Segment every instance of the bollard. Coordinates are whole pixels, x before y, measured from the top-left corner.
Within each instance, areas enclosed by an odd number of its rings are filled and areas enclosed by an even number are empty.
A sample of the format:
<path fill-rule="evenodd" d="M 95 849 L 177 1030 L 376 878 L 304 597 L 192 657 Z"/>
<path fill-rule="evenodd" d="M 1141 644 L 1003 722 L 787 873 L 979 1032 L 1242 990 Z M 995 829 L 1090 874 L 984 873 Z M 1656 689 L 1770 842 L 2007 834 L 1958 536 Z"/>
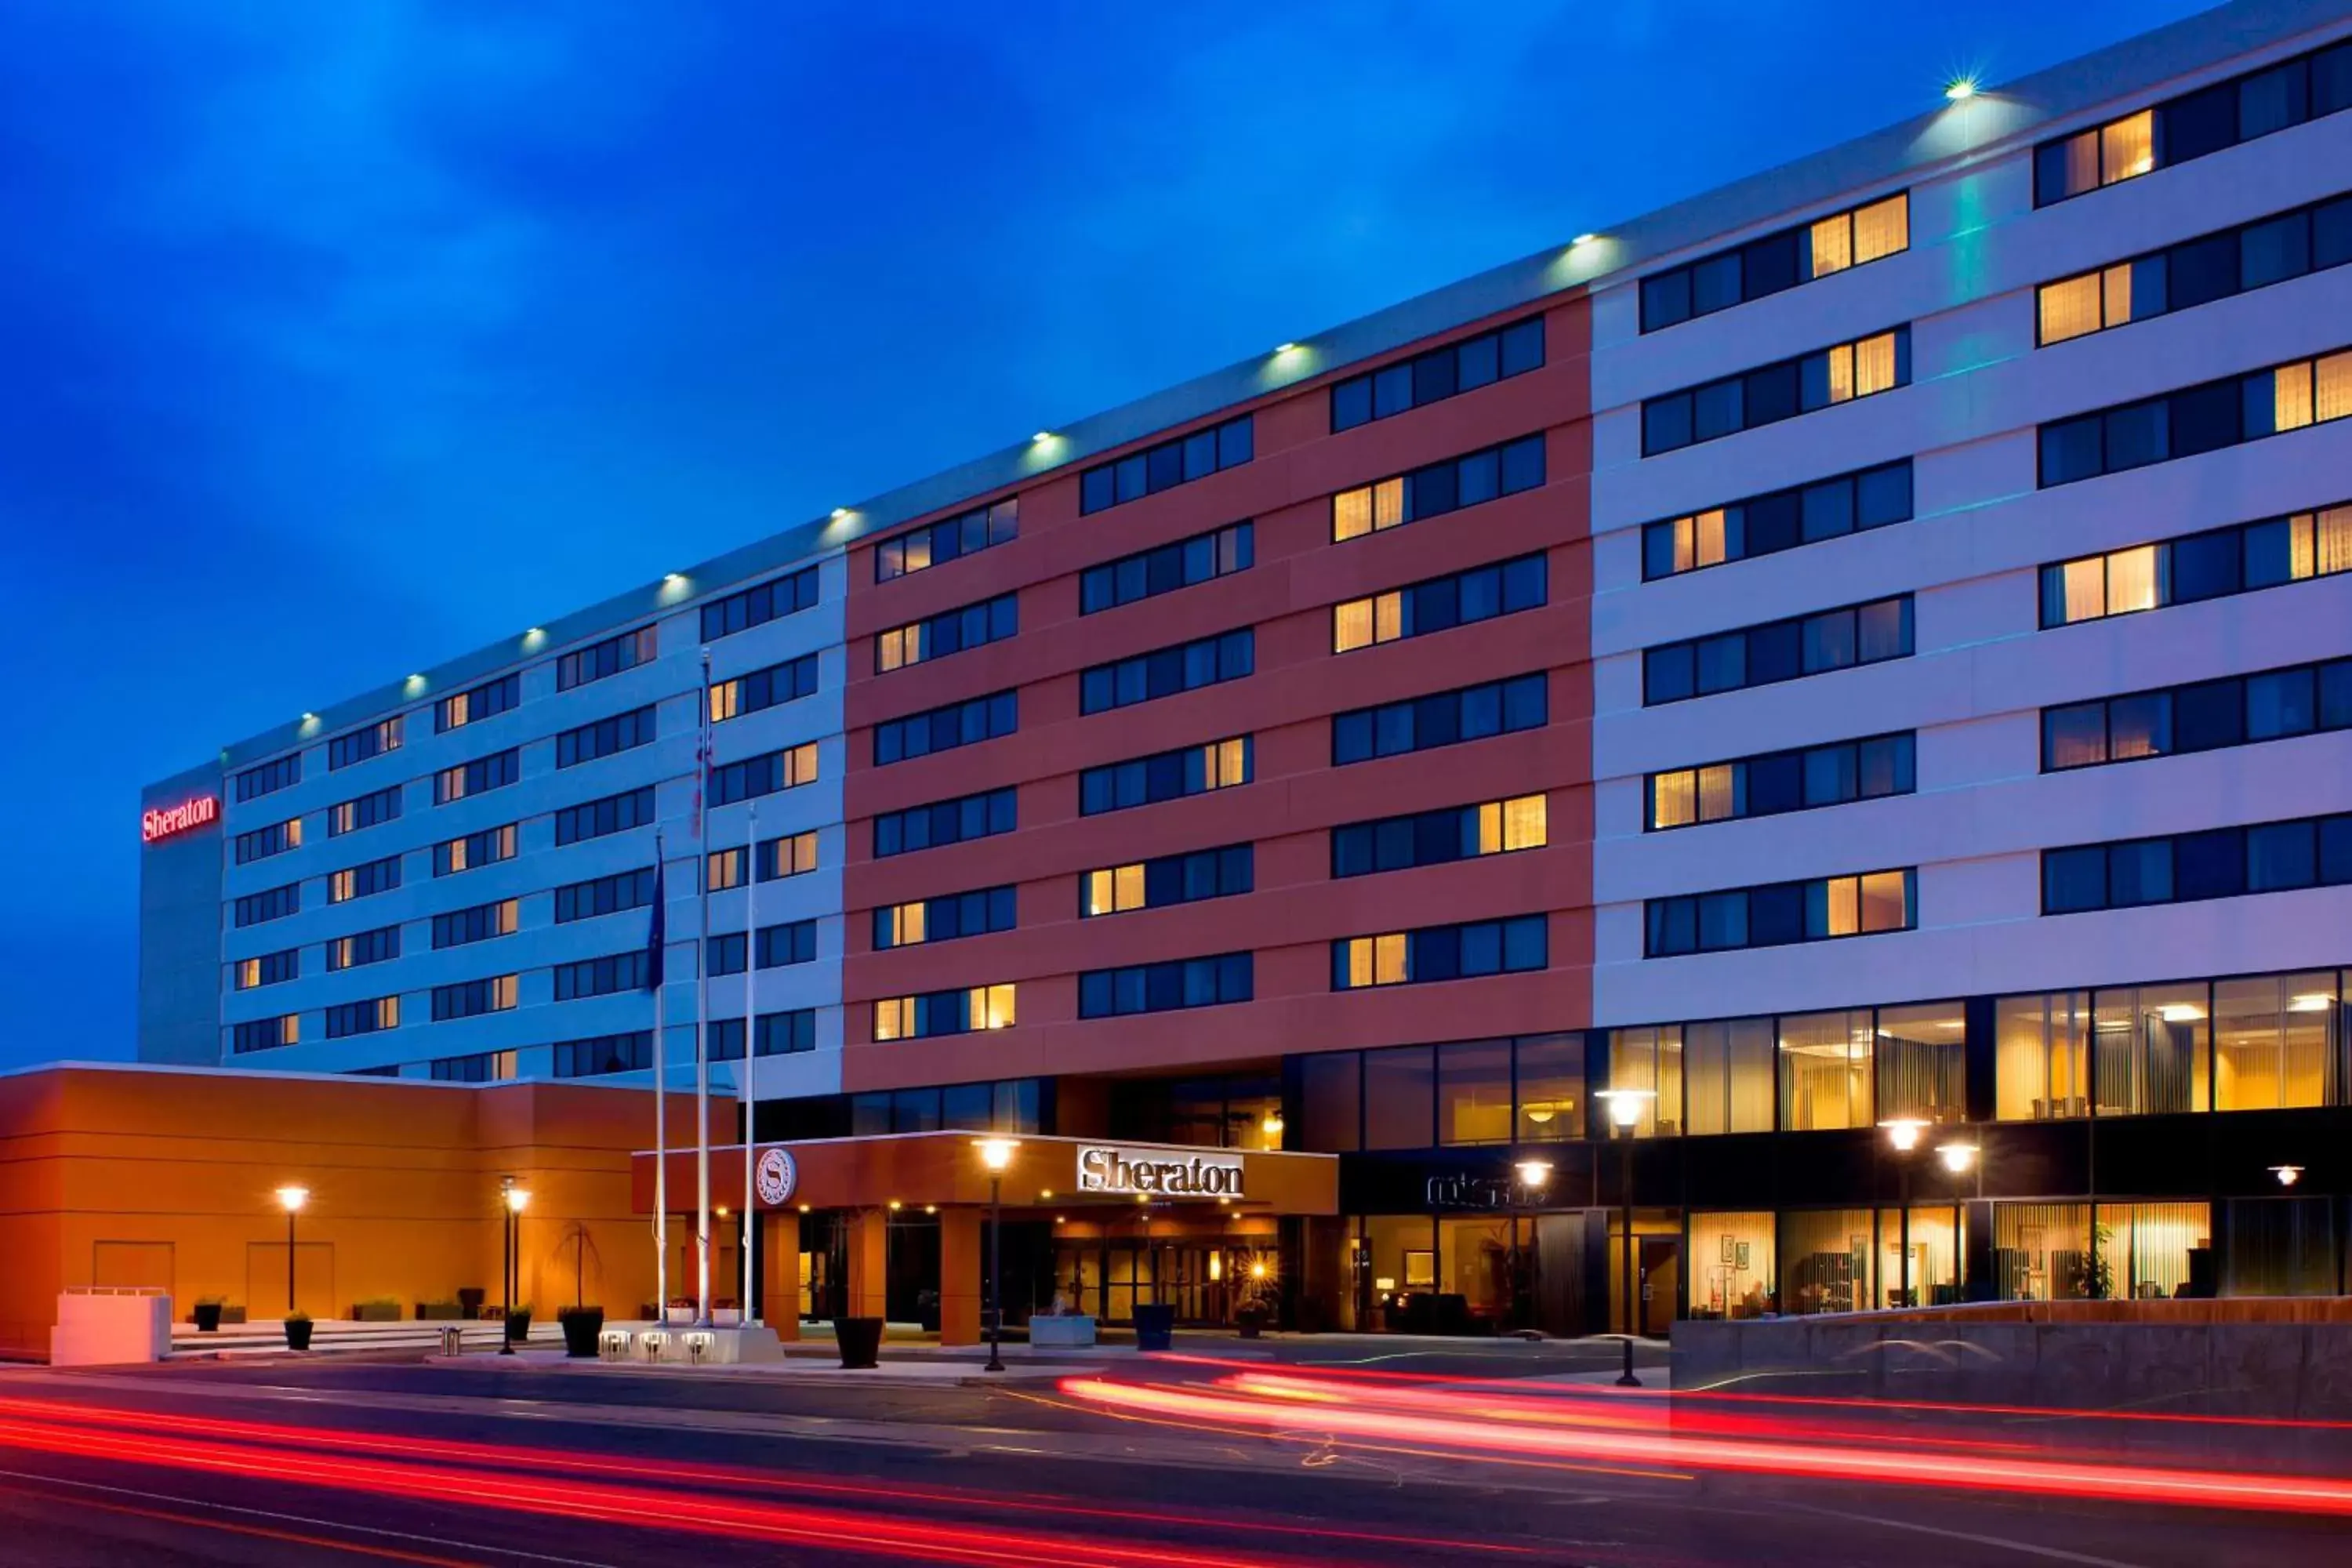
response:
<path fill-rule="evenodd" d="M 462 1354 L 462 1330 L 455 1325 L 446 1325 L 440 1330 L 441 1353 L 444 1357 L 455 1358 Z"/>

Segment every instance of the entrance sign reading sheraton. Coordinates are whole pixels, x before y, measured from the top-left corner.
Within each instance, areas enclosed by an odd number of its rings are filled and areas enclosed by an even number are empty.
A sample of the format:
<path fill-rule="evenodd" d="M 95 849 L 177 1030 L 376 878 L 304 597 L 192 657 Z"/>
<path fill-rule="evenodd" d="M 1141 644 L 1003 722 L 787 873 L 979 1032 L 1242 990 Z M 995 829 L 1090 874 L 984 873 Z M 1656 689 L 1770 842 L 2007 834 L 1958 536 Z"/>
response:
<path fill-rule="evenodd" d="M 214 822 L 218 816 L 219 803 L 217 795 L 205 795 L 192 797 L 177 805 L 160 809 L 149 808 L 142 813 L 142 843 L 150 844 Z"/>
<path fill-rule="evenodd" d="M 1169 1159 L 1166 1152 L 1085 1145 L 1077 1153 L 1077 1180 L 1080 1192 L 1131 1194 L 1229 1197 L 1244 1196 L 1244 1162 L 1238 1154 L 1213 1154 Z"/>
<path fill-rule="evenodd" d="M 789 1200 L 796 1185 L 797 1167 L 791 1154 L 783 1149 L 772 1147 L 761 1152 L 756 1163 L 755 1173 L 758 1194 L 762 1203 L 778 1206 Z"/>

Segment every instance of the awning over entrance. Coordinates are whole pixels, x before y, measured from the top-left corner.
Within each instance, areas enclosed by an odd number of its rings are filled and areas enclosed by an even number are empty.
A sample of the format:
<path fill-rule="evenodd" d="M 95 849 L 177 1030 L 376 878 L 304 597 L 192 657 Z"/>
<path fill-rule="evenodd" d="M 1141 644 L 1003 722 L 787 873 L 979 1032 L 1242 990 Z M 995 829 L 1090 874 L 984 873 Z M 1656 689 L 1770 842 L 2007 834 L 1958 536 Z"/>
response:
<path fill-rule="evenodd" d="M 1333 1155 L 1149 1143 L 1084 1138 L 1024 1135 L 1005 1140 L 1014 1145 L 1002 1177 L 1002 1200 L 1007 1208 L 1199 1204 L 1286 1215 L 1331 1215 L 1338 1209 L 1338 1159 Z M 986 1135 L 961 1131 L 939 1131 L 758 1144 L 754 1155 L 756 1205 L 762 1209 L 846 1209 L 903 1205 L 985 1205 L 991 1199 L 991 1175 L 978 1145 Z M 729 1144 L 710 1152 L 713 1205 L 736 1205 L 743 1189 L 743 1148 Z M 669 1150 L 667 1205 L 673 1213 L 693 1208 L 697 1191 L 695 1151 Z M 655 1154 L 640 1151 L 633 1160 L 633 1195 L 636 1211 L 650 1214 L 654 1205 Z"/>

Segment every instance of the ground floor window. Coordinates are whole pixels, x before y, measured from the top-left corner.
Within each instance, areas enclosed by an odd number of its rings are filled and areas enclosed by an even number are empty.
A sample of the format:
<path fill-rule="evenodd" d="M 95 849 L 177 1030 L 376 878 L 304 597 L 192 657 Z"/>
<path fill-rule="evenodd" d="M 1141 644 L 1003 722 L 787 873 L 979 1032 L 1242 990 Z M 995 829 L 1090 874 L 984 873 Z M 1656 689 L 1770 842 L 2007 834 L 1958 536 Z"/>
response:
<path fill-rule="evenodd" d="M 1775 1217 L 1769 1211 L 1693 1213 L 1689 1221 L 1691 1317 L 1742 1320 L 1777 1311 Z"/>

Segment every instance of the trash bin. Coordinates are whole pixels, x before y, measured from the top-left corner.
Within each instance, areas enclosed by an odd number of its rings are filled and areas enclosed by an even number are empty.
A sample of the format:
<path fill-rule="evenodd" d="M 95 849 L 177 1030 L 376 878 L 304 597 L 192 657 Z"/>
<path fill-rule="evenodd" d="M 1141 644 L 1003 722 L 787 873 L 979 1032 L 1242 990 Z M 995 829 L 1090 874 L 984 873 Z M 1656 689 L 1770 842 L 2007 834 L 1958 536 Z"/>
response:
<path fill-rule="evenodd" d="M 456 1357 L 462 1354 L 462 1329 L 455 1324 L 448 1324 L 440 1329 L 441 1355 L 445 1357 Z"/>
<path fill-rule="evenodd" d="M 850 1369 L 869 1369 L 878 1366 L 878 1350 L 884 1330 L 884 1320 L 877 1317 L 844 1317 L 835 1320 L 835 1331 L 841 1356 L 841 1366 Z"/>
<path fill-rule="evenodd" d="M 1134 1319 L 1137 1345 L 1139 1352 L 1165 1351 L 1172 1349 L 1175 1312 L 1175 1306 L 1169 1304 L 1137 1305 Z"/>

